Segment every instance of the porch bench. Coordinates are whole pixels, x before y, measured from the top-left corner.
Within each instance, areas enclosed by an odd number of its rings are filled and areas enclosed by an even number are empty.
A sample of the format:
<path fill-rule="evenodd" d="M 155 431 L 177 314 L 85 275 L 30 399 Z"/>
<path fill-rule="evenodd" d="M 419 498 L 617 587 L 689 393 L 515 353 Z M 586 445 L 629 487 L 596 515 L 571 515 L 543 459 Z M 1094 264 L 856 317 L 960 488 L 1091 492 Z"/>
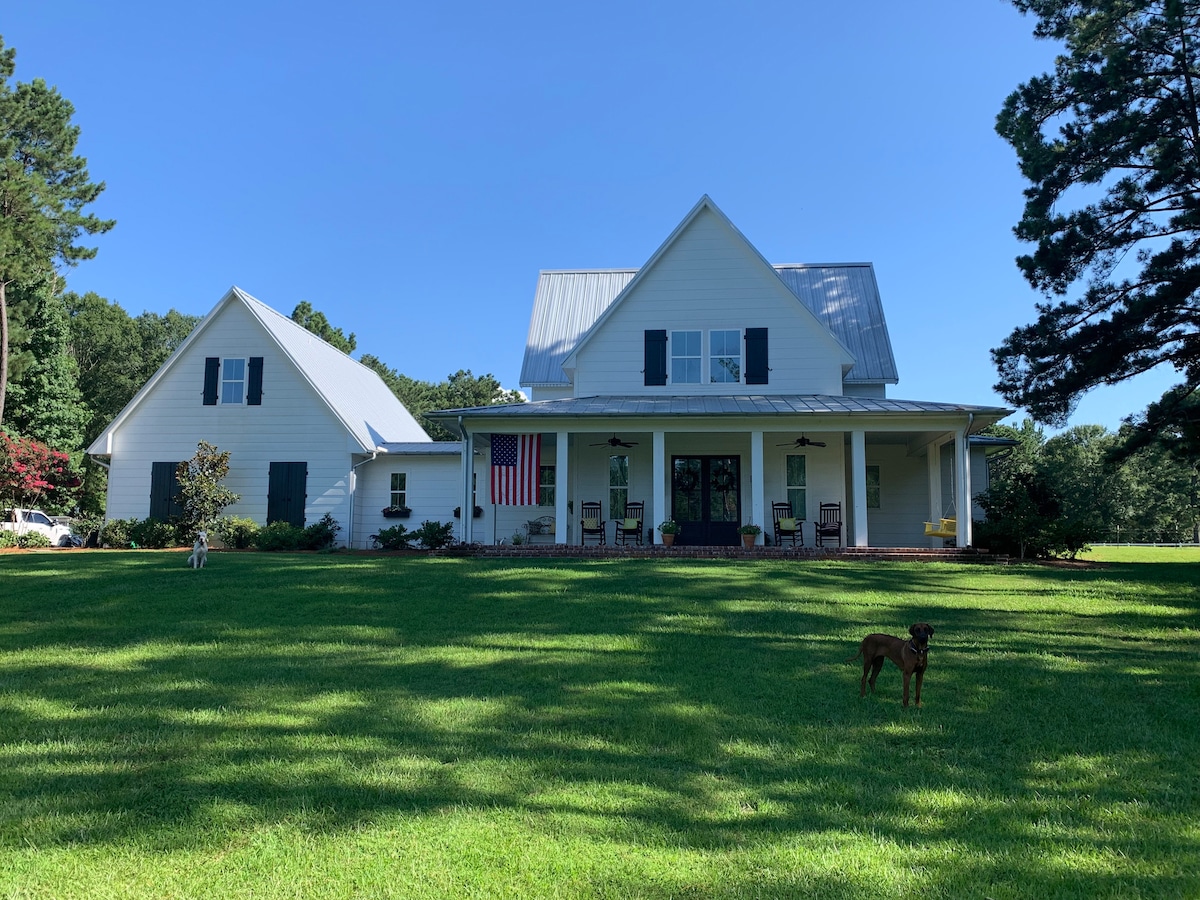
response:
<path fill-rule="evenodd" d="M 525 527 L 528 542 L 532 544 L 536 542 L 535 538 L 546 539 L 541 542 L 553 544 L 555 540 L 555 518 L 551 516 L 543 516 L 526 522 Z"/>

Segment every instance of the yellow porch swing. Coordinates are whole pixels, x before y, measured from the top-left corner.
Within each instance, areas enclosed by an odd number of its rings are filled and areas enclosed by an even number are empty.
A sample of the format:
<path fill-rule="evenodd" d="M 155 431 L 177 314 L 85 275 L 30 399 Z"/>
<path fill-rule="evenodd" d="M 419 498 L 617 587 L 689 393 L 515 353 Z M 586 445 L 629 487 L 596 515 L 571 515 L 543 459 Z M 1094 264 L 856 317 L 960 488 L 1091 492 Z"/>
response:
<path fill-rule="evenodd" d="M 936 522 L 924 521 L 924 532 L 926 537 L 936 537 L 946 539 L 957 539 L 957 528 L 956 509 L 954 493 L 954 485 L 952 480 L 951 485 L 951 495 L 950 500 L 946 507 L 945 514 Z"/>

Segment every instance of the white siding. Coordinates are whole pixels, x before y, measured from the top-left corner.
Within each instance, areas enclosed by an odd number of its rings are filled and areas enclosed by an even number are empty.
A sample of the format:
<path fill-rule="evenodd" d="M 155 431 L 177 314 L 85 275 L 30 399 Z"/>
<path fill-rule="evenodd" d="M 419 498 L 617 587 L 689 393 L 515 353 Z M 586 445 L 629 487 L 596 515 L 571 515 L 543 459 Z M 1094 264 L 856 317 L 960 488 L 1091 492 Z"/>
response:
<path fill-rule="evenodd" d="M 242 498 L 225 512 L 265 522 L 270 462 L 306 462 L 308 467 L 306 521 L 310 525 L 328 511 L 345 525 L 348 515 L 352 438 L 242 305 L 230 303 L 153 388 L 113 436 L 107 512 L 108 518 L 145 518 L 149 513 L 151 463 L 192 458 L 201 439 L 230 454 L 230 473 L 224 483 Z M 262 406 L 202 404 L 205 357 L 221 358 L 262 356 L 264 360 Z"/>
<path fill-rule="evenodd" d="M 871 547 L 927 547 L 930 541 L 924 534 L 924 523 L 928 518 L 929 496 L 927 462 L 925 456 L 910 456 L 905 446 L 897 444 L 867 445 L 866 466 L 880 466 L 880 508 L 867 510 L 868 540 Z"/>
<path fill-rule="evenodd" d="M 705 209 L 650 268 L 579 353 L 574 380 L 575 396 L 654 393 L 841 394 L 843 350 L 830 334 L 782 284 L 772 270 L 712 212 Z M 644 331 L 648 329 L 744 329 L 748 327 L 769 328 L 770 383 L 766 385 L 667 384 L 666 388 L 644 386 Z"/>
<path fill-rule="evenodd" d="M 423 521 L 456 522 L 452 512 L 460 503 L 461 458 L 457 455 L 441 456 L 411 455 L 382 455 L 358 468 L 355 508 L 355 547 L 370 547 L 370 536 L 381 529 L 401 524 L 412 531 Z M 382 509 L 390 504 L 391 475 L 394 471 L 406 473 L 407 494 L 406 503 L 413 511 L 409 519 L 384 519 Z"/>

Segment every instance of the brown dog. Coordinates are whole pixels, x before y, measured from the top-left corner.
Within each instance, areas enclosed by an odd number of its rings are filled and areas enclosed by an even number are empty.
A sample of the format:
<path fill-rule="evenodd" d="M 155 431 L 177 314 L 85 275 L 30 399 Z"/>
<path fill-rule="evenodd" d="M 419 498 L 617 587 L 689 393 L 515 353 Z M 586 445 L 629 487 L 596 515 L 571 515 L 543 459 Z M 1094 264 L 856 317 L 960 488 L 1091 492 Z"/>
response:
<path fill-rule="evenodd" d="M 882 668 L 885 657 L 891 659 L 900 669 L 903 674 L 903 706 L 909 706 L 909 686 L 911 675 L 916 674 L 915 703 L 920 708 L 923 677 L 927 665 L 928 641 L 935 629 L 927 623 L 916 623 L 909 628 L 910 640 L 883 634 L 870 634 L 861 642 L 858 654 L 845 661 L 850 662 L 863 657 L 863 673 L 859 695 L 865 698 L 868 681 L 874 693 L 876 679 Z"/>

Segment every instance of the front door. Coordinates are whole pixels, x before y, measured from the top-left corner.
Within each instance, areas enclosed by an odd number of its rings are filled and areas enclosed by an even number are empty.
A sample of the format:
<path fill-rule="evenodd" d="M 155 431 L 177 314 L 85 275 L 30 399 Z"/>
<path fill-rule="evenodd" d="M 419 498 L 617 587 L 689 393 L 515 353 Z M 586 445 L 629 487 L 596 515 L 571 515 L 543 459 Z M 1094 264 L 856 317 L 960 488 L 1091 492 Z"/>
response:
<path fill-rule="evenodd" d="M 735 456 L 681 456 L 672 458 L 672 517 L 681 527 L 676 543 L 684 545 L 711 546 L 735 546 L 739 543 L 738 528 L 740 521 L 740 458 Z"/>

